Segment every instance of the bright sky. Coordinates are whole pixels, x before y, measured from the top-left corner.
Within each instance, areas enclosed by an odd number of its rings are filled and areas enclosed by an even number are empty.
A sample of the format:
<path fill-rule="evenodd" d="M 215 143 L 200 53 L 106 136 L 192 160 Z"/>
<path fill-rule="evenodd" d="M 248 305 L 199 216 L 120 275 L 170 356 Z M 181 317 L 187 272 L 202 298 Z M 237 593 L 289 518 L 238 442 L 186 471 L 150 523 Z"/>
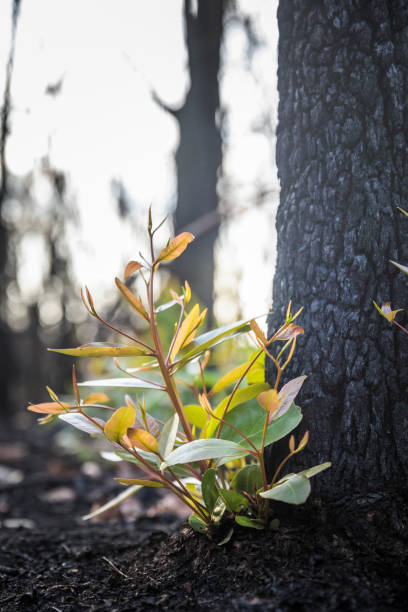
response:
<path fill-rule="evenodd" d="M 78 211 L 81 225 L 70 227 L 70 245 L 74 253 L 74 274 L 79 285 L 90 284 L 96 298 L 105 294 L 126 261 L 137 256 L 142 238 L 134 228 L 144 226 L 147 206 L 151 203 L 157 220 L 174 206 L 176 189 L 173 154 L 177 145 L 178 133 L 175 121 L 152 102 L 151 88 L 169 105 L 181 105 L 188 86 L 181 0 L 37 0 L 33 2 L 23 0 L 18 32 L 12 88 L 13 111 L 7 153 L 8 168 L 17 176 L 33 172 L 33 188 L 40 211 L 49 205 L 50 190 L 40 171 L 41 159 L 48 155 L 52 165 L 68 174 L 68 194 Z M 274 160 L 274 140 L 256 127 L 263 115 L 274 127 L 277 101 L 276 86 L 276 4 L 267 0 L 239 0 L 241 12 L 251 15 L 263 42 L 254 55 L 249 73 L 246 67 L 246 38 L 239 24 L 229 27 L 225 40 L 221 85 L 222 103 L 227 113 L 226 141 L 224 147 L 223 178 L 219 186 L 222 209 L 236 214 L 231 221 L 222 225 L 218 249 L 216 313 L 221 320 L 232 320 L 236 314 L 238 298 L 245 316 L 265 312 L 270 305 L 275 249 L 273 233 L 278 190 Z M 21 248 L 19 278 L 27 299 L 31 299 L 41 282 L 46 257 L 41 264 L 41 242 L 35 232 L 28 229 Z M 133 226 L 118 219 L 111 188 L 112 179 L 121 179 L 133 201 Z M 10 19 L 12 0 L 0 2 L 0 82 L 4 84 L 4 71 L 10 39 Z M 47 87 L 63 78 L 61 92 L 56 97 L 45 94 Z M 260 207 L 255 207 L 254 200 L 259 190 L 270 192 Z M 162 231 L 163 242 L 171 230 L 169 223 Z"/>

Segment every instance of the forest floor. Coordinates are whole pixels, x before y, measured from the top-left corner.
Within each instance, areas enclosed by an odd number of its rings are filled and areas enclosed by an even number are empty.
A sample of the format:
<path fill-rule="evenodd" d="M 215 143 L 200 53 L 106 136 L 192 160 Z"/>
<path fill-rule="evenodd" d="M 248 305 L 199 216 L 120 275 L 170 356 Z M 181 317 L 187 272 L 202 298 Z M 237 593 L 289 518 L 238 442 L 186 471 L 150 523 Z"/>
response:
<path fill-rule="evenodd" d="M 97 521 L 85 523 L 80 516 L 116 494 L 119 486 L 92 461 L 81 464 L 71 455 L 61 452 L 45 439 L 23 440 L 18 432 L 6 439 L 4 429 L 0 435 L 0 611 L 86 611 L 175 610 L 226 611 L 251 610 L 298 611 L 365 610 L 375 611 L 408 610 L 408 582 L 407 578 L 408 536 L 407 532 L 408 504 L 395 496 L 369 495 L 329 505 L 313 499 L 303 507 L 293 509 L 277 503 L 275 512 L 281 519 L 279 530 L 257 531 L 237 528 L 230 542 L 222 547 L 188 528 L 181 508 L 159 492 L 140 493 Z"/>

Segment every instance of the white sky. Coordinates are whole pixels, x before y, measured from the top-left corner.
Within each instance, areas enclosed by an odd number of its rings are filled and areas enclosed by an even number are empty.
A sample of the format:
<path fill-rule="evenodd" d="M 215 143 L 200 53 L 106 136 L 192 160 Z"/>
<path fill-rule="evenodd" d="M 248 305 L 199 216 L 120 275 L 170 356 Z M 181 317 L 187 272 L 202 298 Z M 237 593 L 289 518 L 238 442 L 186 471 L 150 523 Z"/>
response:
<path fill-rule="evenodd" d="M 151 87 L 168 105 L 181 105 L 188 86 L 181 0 L 23 0 L 19 22 L 12 88 L 13 110 L 6 158 L 11 172 L 19 176 L 33 171 L 34 191 L 40 207 L 46 208 L 50 193 L 40 171 L 41 159 L 48 155 L 53 166 L 69 174 L 68 194 L 79 210 L 80 228 L 70 228 L 70 245 L 74 252 L 74 273 L 79 286 L 88 283 L 97 299 L 112 286 L 112 280 L 128 259 L 137 257 L 141 238 L 130 225 L 118 219 L 111 190 L 111 179 L 121 179 L 133 201 L 135 222 L 140 226 L 144 224 L 147 207 L 152 204 L 156 219 L 160 219 L 174 203 L 176 189 L 173 154 L 177 145 L 178 133 L 175 121 L 152 102 Z M 274 213 L 277 202 L 277 182 L 274 164 L 274 142 L 254 126 L 261 114 L 267 115 L 274 126 L 277 102 L 276 85 L 276 3 L 269 0 L 239 0 L 240 10 L 251 15 L 265 44 L 255 52 L 251 74 L 245 68 L 246 39 L 240 26 L 231 27 L 226 35 L 221 90 L 222 103 L 227 112 L 227 139 L 224 145 L 223 178 L 220 184 L 221 208 L 242 212 L 222 226 L 218 248 L 217 297 L 216 312 L 221 320 L 231 320 L 236 314 L 238 296 L 244 316 L 264 312 L 270 307 L 274 253 Z M 27 232 L 26 244 L 21 249 L 20 270 L 28 300 L 41 280 L 40 250 L 35 245 L 35 236 Z M 9 47 L 11 1 L 0 0 L 0 84 L 4 83 L 4 69 Z M 275 191 L 260 208 L 254 208 L 254 197 L 259 188 Z M 62 79 L 62 92 L 57 96 L 45 95 L 46 87 Z M 168 224 L 161 235 L 164 241 L 171 228 Z"/>

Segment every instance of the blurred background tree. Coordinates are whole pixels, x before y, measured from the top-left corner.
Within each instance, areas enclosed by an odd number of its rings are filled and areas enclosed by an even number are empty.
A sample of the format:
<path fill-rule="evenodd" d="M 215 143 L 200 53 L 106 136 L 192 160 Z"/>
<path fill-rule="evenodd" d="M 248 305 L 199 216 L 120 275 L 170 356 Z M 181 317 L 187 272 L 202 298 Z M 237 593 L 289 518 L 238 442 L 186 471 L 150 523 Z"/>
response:
<path fill-rule="evenodd" d="M 266 0 L 210 3 L 197 1 L 122 3 L 120 11 L 112 0 L 88 3 L 40 1 L 35 10 L 31 3 L 11 0 L 1 6 L 0 76 L 3 80 L 1 140 L 0 268 L 1 280 L 1 413 L 12 412 L 22 422 L 28 419 L 22 408 L 27 401 L 46 399 L 45 385 L 69 390 L 70 361 L 47 354 L 46 347 L 78 344 L 101 337 L 105 332 L 95 327 L 79 304 L 79 287 L 88 283 L 104 312 L 126 319 L 128 313 L 119 308 L 113 288 L 113 276 L 122 274 L 124 263 L 145 249 L 144 229 L 148 205 L 153 204 L 155 218 L 170 214 L 161 234 L 162 242 L 174 232 L 189 230 L 198 235 L 190 255 L 196 262 L 188 271 L 183 261 L 172 271 L 182 279 L 189 278 L 199 297 L 209 305 L 219 323 L 268 310 L 271 286 L 252 273 L 255 268 L 270 275 L 275 255 L 270 236 L 277 200 L 276 174 L 274 165 L 275 77 L 270 68 L 275 61 L 276 27 L 274 9 Z M 89 28 L 98 14 L 98 26 Z M 162 287 L 169 281 L 163 276 Z"/>

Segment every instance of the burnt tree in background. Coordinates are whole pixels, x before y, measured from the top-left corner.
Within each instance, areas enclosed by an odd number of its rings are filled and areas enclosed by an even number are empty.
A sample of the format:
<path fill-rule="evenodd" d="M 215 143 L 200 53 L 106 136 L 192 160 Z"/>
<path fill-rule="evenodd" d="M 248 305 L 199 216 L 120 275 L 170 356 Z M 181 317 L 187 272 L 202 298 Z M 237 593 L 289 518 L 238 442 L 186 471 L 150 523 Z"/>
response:
<path fill-rule="evenodd" d="M 407 478 L 408 406 L 408 338 L 389 325 L 375 310 L 371 300 L 381 303 L 390 299 L 394 308 L 408 306 L 407 278 L 389 263 L 390 258 L 408 264 L 408 221 L 396 207 L 408 207 L 407 121 L 408 117 L 408 4 L 403 0 L 323 0 L 285 0 L 279 4 L 278 19 L 280 32 L 278 84 L 280 97 L 277 139 L 277 160 L 282 194 L 277 217 L 278 255 L 269 328 L 271 332 L 279 323 L 290 297 L 295 307 L 305 306 L 299 322 L 305 329 L 305 338 L 300 342 L 288 376 L 309 375 L 299 400 L 304 412 L 303 429 L 310 429 L 309 451 L 298 455 L 297 465 L 313 465 L 330 459 L 334 466 L 314 484 L 330 495 L 378 489 Z"/>
<path fill-rule="evenodd" d="M 10 93 L 14 59 L 16 33 L 20 7 L 20 0 L 13 0 L 12 9 L 11 40 L 6 69 L 6 77 L 1 108 L 0 129 L 0 253 L 0 413 L 9 412 L 11 408 L 9 402 L 9 393 L 10 383 L 13 378 L 14 371 L 11 347 L 11 334 L 7 324 L 5 310 L 5 291 L 9 277 L 8 262 L 8 229 L 2 215 L 3 206 L 9 196 L 8 172 L 6 162 L 6 146 L 9 129 L 9 120 L 11 101 Z"/>
<path fill-rule="evenodd" d="M 226 1 L 209 2 L 205 0 L 197 0 L 197 14 L 192 13 L 192 0 L 185 0 L 186 41 L 191 85 L 184 104 L 179 110 L 171 111 L 178 121 L 180 132 L 180 140 L 176 155 L 178 195 L 176 209 L 174 214 L 175 234 L 186 229 L 198 234 L 196 241 L 189 251 L 189 255 L 178 259 L 173 266 L 174 273 L 182 280 L 191 280 L 192 288 L 206 305 L 212 308 L 213 298 L 214 258 L 213 251 L 218 232 L 217 206 L 218 202 L 216 188 L 218 171 L 221 165 L 221 139 L 217 116 L 219 112 L 219 91 L 218 74 L 220 62 L 220 49 L 223 26 L 223 17 Z"/>

